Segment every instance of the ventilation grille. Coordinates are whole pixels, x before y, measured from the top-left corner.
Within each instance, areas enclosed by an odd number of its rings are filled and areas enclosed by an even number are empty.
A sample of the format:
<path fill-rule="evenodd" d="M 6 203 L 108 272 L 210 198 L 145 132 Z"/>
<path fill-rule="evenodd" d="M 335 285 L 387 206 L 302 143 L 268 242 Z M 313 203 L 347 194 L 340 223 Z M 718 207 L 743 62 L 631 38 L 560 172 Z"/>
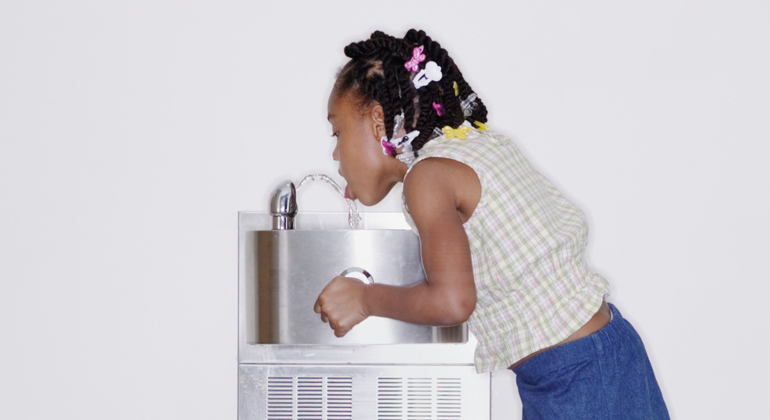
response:
<path fill-rule="evenodd" d="M 428 419 L 432 418 L 432 378 L 409 378 L 407 384 L 407 405 L 408 419 Z"/>
<path fill-rule="evenodd" d="M 437 418 L 442 419 L 459 419 L 461 414 L 461 380 L 458 378 L 439 378 L 437 381 L 436 390 L 437 412 Z"/>
<path fill-rule="evenodd" d="M 378 378 L 378 389 L 377 387 L 378 403 L 377 410 L 378 416 L 378 420 L 383 419 L 403 419 L 403 391 L 402 378 L 389 378 Z"/>
<path fill-rule="evenodd" d="M 352 420 L 352 377 L 330 377 L 314 376 L 312 377 L 268 377 L 267 398 L 267 420 Z"/>
<path fill-rule="evenodd" d="M 352 378 L 348 377 L 329 377 L 327 380 L 327 395 L 326 399 L 327 403 L 327 419 L 332 420 L 344 420 L 352 419 Z"/>
<path fill-rule="evenodd" d="M 269 420 L 292 419 L 293 413 L 293 401 L 294 395 L 293 382 L 293 378 L 289 377 L 268 377 L 267 409 L 267 416 Z"/>
<path fill-rule="evenodd" d="M 323 377 L 301 377 L 297 379 L 297 420 L 323 420 Z"/>
<path fill-rule="evenodd" d="M 460 378 L 433 378 L 429 377 L 421 378 L 379 377 L 377 384 L 377 420 L 409 420 L 432 419 L 459 419 L 461 415 L 461 389 L 462 383 Z"/>

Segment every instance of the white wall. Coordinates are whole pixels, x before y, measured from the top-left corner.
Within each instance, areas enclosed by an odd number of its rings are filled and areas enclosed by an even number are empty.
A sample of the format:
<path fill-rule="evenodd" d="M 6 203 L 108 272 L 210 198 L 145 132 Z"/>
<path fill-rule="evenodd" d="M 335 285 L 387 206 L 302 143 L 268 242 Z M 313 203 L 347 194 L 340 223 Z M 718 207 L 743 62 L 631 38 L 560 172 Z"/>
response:
<path fill-rule="evenodd" d="M 336 69 L 345 62 L 341 48 L 379 28 L 401 36 L 410 26 L 423 27 L 447 48 L 490 110 L 491 127 L 516 139 L 527 156 L 588 214 L 591 231 L 587 260 L 613 285 L 612 299 L 642 334 L 674 419 L 753 418 L 766 411 L 764 378 L 770 374 L 766 353 L 768 274 L 763 262 L 768 253 L 770 92 L 770 3 L 762 1 L 644 1 L 383 2 L 364 7 L 361 2 L 97 1 L 0 2 L 0 419 L 236 419 L 237 211 L 265 209 L 269 192 L 280 180 L 317 172 L 337 175 L 325 106 Z M 521 418 L 512 374 L 505 372 L 494 376 L 494 420 Z M 320 186 L 299 199 L 302 210 L 343 210 L 343 204 Z M 399 190 L 378 208 L 397 211 Z"/>

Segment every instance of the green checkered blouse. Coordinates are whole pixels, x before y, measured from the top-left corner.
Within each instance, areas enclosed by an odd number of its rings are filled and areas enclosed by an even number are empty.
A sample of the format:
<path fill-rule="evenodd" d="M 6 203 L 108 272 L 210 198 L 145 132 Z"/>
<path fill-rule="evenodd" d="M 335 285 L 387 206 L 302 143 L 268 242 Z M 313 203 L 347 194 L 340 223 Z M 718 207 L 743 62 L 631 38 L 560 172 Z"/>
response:
<path fill-rule="evenodd" d="M 609 289 L 607 281 L 587 267 L 582 258 L 587 242 L 588 227 L 585 215 L 559 192 L 552 183 L 534 169 L 511 140 L 493 132 L 476 130 L 466 122 L 465 126 L 471 128 L 465 139 L 438 137 L 425 144 L 407 172 L 421 160 L 433 157 L 453 159 L 469 166 L 478 174 L 482 189 L 481 199 L 472 216 L 464 225 L 470 246 L 477 297 L 477 307 L 468 321 L 469 329 L 479 341 L 475 353 L 475 365 L 478 372 L 505 369 L 529 354 L 562 341 L 586 323 L 598 310 Z M 403 210 L 408 223 L 417 231 L 404 202 Z"/>

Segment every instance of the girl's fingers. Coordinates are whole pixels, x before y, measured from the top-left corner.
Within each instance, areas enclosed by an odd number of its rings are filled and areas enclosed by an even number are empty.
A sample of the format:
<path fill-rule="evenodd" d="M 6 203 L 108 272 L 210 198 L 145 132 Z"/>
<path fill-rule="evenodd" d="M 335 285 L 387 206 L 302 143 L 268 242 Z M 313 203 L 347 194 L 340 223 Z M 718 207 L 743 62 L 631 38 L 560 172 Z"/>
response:
<path fill-rule="evenodd" d="M 325 313 L 321 313 L 321 320 L 325 323 L 329 323 L 329 321 L 328 317 Z"/>

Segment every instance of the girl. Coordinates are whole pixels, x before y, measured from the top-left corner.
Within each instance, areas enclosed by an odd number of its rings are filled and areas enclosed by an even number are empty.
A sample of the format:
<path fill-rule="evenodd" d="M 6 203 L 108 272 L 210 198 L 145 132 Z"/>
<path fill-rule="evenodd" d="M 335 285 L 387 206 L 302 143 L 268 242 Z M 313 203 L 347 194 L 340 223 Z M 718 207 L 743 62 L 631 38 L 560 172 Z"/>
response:
<path fill-rule="evenodd" d="M 380 202 L 397 182 L 403 182 L 403 212 L 419 237 L 426 280 L 408 287 L 369 284 L 345 277 L 334 278 L 319 296 L 314 309 L 340 338 L 370 315 L 426 325 L 453 325 L 466 322 L 478 341 L 474 362 L 478 373 L 507 368 L 515 371 L 525 419 L 633 419 L 668 419 L 666 407 L 639 336 L 613 305 L 604 302 L 609 290 L 606 280 L 589 270 L 582 258 L 587 238 L 586 216 L 528 163 L 511 140 L 487 130 L 487 110 L 445 50 L 422 31 L 410 30 L 402 40 L 377 31 L 367 40 L 348 45 L 344 52 L 351 60 L 341 69 L 328 102 L 329 117 L 337 144 L 332 156 L 340 163 L 339 173 L 347 180 L 346 196 L 369 206 Z"/>

